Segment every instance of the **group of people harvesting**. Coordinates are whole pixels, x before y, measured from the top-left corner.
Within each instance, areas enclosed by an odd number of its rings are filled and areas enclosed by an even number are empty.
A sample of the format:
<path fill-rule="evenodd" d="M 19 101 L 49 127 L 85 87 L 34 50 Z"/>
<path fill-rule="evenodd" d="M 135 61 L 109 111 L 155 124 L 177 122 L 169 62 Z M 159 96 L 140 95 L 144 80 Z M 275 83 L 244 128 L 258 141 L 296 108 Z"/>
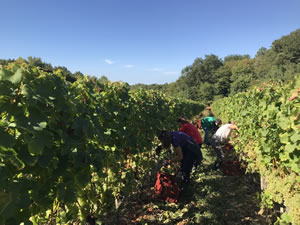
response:
<path fill-rule="evenodd" d="M 195 125 L 191 123 L 183 116 L 178 119 L 179 127 L 180 125 L 179 131 L 161 131 L 158 137 L 161 142 L 163 147 L 168 149 L 172 145 L 175 152 L 175 156 L 171 159 L 164 162 L 164 166 L 170 164 L 177 162 L 181 162 L 181 172 L 182 174 L 180 187 L 183 189 L 190 179 L 190 174 L 193 167 L 197 168 L 201 163 L 203 159 L 203 156 L 201 151 L 201 147 L 203 143 L 200 133 L 199 129 L 202 128 L 205 134 L 204 137 L 204 144 L 209 145 L 213 148 L 216 153 L 217 157 L 214 165 L 214 169 L 219 169 L 221 165 L 223 160 L 223 156 L 222 149 L 224 144 L 228 143 L 230 135 L 232 130 L 238 130 L 238 128 L 233 122 L 229 122 L 223 125 L 221 120 L 214 117 L 209 108 L 207 110 L 211 113 L 202 119 Z"/>

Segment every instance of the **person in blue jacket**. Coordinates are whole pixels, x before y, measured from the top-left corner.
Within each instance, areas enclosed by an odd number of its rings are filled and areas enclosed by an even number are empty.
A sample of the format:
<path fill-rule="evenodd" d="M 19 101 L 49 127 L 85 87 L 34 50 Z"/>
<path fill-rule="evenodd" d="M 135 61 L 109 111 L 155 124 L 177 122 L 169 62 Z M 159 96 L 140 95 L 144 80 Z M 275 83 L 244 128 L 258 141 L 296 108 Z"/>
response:
<path fill-rule="evenodd" d="M 190 174 L 194 164 L 197 166 L 200 164 L 203 159 L 202 153 L 199 146 L 194 140 L 194 139 L 185 133 L 178 131 L 174 131 L 168 132 L 164 130 L 161 132 L 158 137 L 164 147 L 168 149 L 172 145 L 174 148 L 176 154 L 175 157 L 169 160 L 168 163 L 181 162 L 182 182 L 182 186 L 183 188 L 184 184 L 188 183 L 190 179 Z"/>

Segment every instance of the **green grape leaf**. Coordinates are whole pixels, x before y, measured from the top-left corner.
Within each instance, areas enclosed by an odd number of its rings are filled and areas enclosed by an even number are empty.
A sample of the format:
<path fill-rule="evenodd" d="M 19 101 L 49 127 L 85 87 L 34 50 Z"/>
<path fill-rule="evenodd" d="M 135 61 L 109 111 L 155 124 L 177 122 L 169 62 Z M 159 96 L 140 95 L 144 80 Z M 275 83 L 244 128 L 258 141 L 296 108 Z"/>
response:
<path fill-rule="evenodd" d="M 288 153 L 285 152 L 279 155 L 280 159 L 282 162 L 287 161 L 291 158 L 290 157 Z"/>
<path fill-rule="evenodd" d="M 52 142 L 52 138 L 51 133 L 45 130 L 39 132 L 37 132 L 34 137 L 30 138 L 32 139 L 28 141 L 28 151 L 32 154 L 35 155 L 40 155 L 43 153 L 45 146 L 51 146 Z M 28 138 L 26 139 L 28 140 Z"/>
<path fill-rule="evenodd" d="M 299 174 L 300 172 L 300 168 L 298 163 L 294 163 L 291 165 L 291 169 L 295 172 Z"/>
<path fill-rule="evenodd" d="M 289 142 L 289 137 L 288 133 L 284 133 L 280 135 L 280 142 L 284 144 L 290 143 Z"/>
<path fill-rule="evenodd" d="M 21 94 L 23 95 L 28 99 L 32 98 L 34 96 L 34 92 L 31 86 L 27 84 L 24 84 L 21 89 Z"/>
<path fill-rule="evenodd" d="M 12 75 L 13 77 L 13 72 L 9 70 L 3 69 L 4 68 L 0 69 L 0 76 L 1 80 L 9 80 L 7 79 L 11 77 Z"/>
<path fill-rule="evenodd" d="M 36 125 L 38 126 L 33 126 L 33 129 L 37 131 L 41 131 L 46 128 L 47 124 L 47 122 L 41 122 Z"/>
<path fill-rule="evenodd" d="M 300 140 L 300 134 L 296 132 L 296 133 L 293 134 L 290 139 L 291 139 L 292 142 L 295 143 Z"/>
<path fill-rule="evenodd" d="M 10 82 L 6 81 L 0 81 L 0 96 L 7 96 L 11 97 L 11 95 L 14 90 L 15 89 L 11 86 L 13 86 Z"/>
<path fill-rule="evenodd" d="M 11 78 L 10 81 L 15 84 L 17 83 L 21 83 L 20 82 L 22 79 L 23 75 L 23 71 L 20 67 Z"/>
<path fill-rule="evenodd" d="M 288 143 L 285 147 L 285 151 L 289 152 L 290 153 L 294 151 L 296 148 L 297 150 L 297 146 L 289 143 L 289 145 Z"/>
<path fill-rule="evenodd" d="M 41 141 L 37 139 L 34 139 L 31 141 L 32 142 L 28 144 L 28 149 L 29 153 L 30 153 L 34 155 L 41 155 L 43 151 L 44 147 L 44 145 Z"/>
<path fill-rule="evenodd" d="M 0 156 L 6 161 L 10 161 L 11 165 L 12 164 L 20 170 L 24 168 L 25 165 L 23 161 L 18 158 L 17 155 L 16 151 L 12 148 L 5 148 L 1 146 L 0 147 Z"/>
<path fill-rule="evenodd" d="M 38 162 L 38 163 L 41 167 L 46 168 L 48 167 L 50 162 L 53 157 L 54 153 L 53 155 L 53 149 L 50 149 L 46 147 L 44 151 L 44 154 L 39 157 Z"/>
<path fill-rule="evenodd" d="M 34 166 L 38 161 L 38 156 L 32 156 L 31 153 L 30 155 L 28 151 L 20 151 L 18 156 L 20 159 L 21 160 L 27 165 L 25 166 Z"/>
<path fill-rule="evenodd" d="M 28 109 L 29 115 L 28 119 L 30 123 L 35 125 L 35 126 L 43 128 L 43 125 L 46 124 L 48 123 L 44 121 L 47 120 L 47 116 L 45 115 L 44 114 L 38 107 L 34 106 L 29 106 Z M 41 123 L 42 126 L 41 127 L 39 123 Z"/>
<path fill-rule="evenodd" d="M 0 127 L 0 134 L 1 146 L 5 147 L 6 148 L 12 147 L 13 146 L 15 142 L 15 138 L 12 136 L 8 134 L 10 133 L 5 132 L 2 128 L 4 127 Z"/>
<path fill-rule="evenodd" d="M 85 187 L 90 181 L 91 179 L 90 172 L 86 169 L 82 169 L 82 170 L 77 172 L 75 176 L 75 178 L 77 182 L 77 184 L 81 186 L 81 187 Z"/>
<path fill-rule="evenodd" d="M 75 190 L 74 185 L 73 186 L 71 182 L 70 185 L 66 186 L 66 184 L 59 184 L 57 185 L 58 197 L 59 200 L 65 203 L 74 203 L 72 202 L 76 201 L 76 194 Z"/>
<path fill-rule="evenodd" d="M 265 129 L 261 131 L 262 136 L 265 137 L 267 136 L 268 132 L 268 131 L 269 130 Z"/>
<path fill-rule="evenodd" d="M 281 220 L 280 224 L 288 224 L 292 222 L 292 217 L 285 212 L 285 214 L 284 212 L 281 216 Z"/>
<path fill-rule="evenodd" d="M 91 125 L 90 121 L 86 119 L 76 118 L 74 122 L 74 124 L 75 134 L 79 136 L 86 135 L 90 136 L 92 131 Z"/>
<path fill-rule="evenodd" d="M 289 126 L 289 121 L 287 120 L 280 120 L 278 124 L 283 130 L 287 130 L 287 129 Z"/>
<path fill-rule="evenodd" d="M 22 81 L 23 74 L 23 70 L 20 68 L 14 73 L 8 70 L 2 69 L 0 71 L 0 78 L 1 76 L 2 80 L 6 80 L 10 81 L 15 84 L 20 83 L 21 79 Z"/>

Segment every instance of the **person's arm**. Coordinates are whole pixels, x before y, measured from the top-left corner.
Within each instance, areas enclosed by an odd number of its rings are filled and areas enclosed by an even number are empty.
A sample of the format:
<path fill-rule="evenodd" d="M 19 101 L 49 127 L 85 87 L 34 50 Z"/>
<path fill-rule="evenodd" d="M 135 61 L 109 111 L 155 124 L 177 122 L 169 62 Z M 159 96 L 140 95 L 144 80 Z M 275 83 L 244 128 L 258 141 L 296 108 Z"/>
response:
<path fill-rule="evenodd" d="M 230 124 L 229 127 L 230 129 L 234 130 L 238 130 L 238 127 L 234 124 Z"/>
<path fill-rule="evenodd" d="M 231 130 L 237 130 L 237 131 L 239 130 L 238 127 L 234 123 L 230 124 L 230 125 L 229 127 Z M 237 134 L 234 135 L 234 136 L 232 136 L 232 138 L 236 138 L 237 137 Z M 230 143 L 228 142 L 229 140 L 227 142 Z M 232 134 L 231 135 L 232 135 Z"/>
<path fill-rule="evenodd" d="M 201 129 L 201 120 L 199 119 L 196 124 L 198 129 Z"/>
<path fill-rule="evenodd" d="M 170 163 L 181 161 L 183 159 L 183 155 L 182 150 L 180 146 L 179 146 L 175 148 L 176 155 L 172 160 L 171 158 Z"/>

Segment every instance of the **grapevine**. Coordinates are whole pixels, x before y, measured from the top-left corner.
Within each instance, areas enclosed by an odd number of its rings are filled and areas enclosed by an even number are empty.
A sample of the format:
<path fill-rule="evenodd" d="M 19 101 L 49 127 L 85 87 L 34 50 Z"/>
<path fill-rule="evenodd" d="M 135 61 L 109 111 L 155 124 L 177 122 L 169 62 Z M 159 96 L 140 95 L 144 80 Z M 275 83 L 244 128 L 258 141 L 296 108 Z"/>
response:
<path fill-rule="evenodd" d="M 83 223 L 91 218 L 104 216 L 115 209 L 115 202 L 121 197 L 125 197 L 136 188 L 142 185 L 143 180 L 154 165 L 153 151 L 157 134 L 160 129 L 177 129 L 175 121 L 180 115 L 184 114 L 190 117 L 197 114 L 204 107 L 194 102 L 171 98 L 157 92 L 140 90 L 135 92 L 130 92 L 128 84 L 120 83 L 110 83 L 103 85 L 85 76 L 72 83 L 66 81 L 59 71 L 50 73 L 25 64 L 20 65 L 12 63 L 0 70 L 0 177 L 0 224 L 48 224 Z"/>
<path fill-rule="evenodd" d="M 300 77 L 296 76 L 289 84 L 274 83 L 264 84 L 262 88 L 254 88 L 250 91 L 237 94 L 237 95 L 216 101 L 212 106 L 213 111 L 224 120 L 234 120 L 240 129 L 238 137 L 234 141 L 235 148 L 241 156 L 243 160 L 247 162 L 249 172 L 258 172 L 267 183 L 264 192 L 270 199 L 286 207 L 286 213 L 282 214 L 286 222 L 293 222 L 293 224 L 300 224 L 300 211 L 299 207 L 300 199 L 300 137 L 299 133 L 300 123 L 299 117 L 300 105 L 298 93 L 300 92 Z"/>

